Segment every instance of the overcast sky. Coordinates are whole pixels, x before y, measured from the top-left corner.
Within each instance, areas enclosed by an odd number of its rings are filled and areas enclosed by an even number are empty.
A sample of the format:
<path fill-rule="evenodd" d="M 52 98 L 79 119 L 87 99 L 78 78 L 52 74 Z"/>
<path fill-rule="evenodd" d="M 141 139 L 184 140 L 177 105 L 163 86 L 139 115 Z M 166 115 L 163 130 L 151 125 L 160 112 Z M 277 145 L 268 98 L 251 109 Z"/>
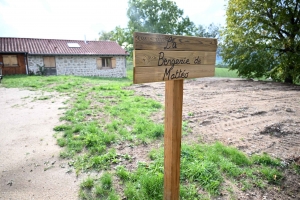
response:
<path fill-rule="evenodd" d="M 85 35 L 87 40 L 97 40 L 99 31 L 111 31 L 117 26 L 126 27 L 128 20 L 126 15 L 127 7 L 127 0 L 0 0 L 0 37 L 13 37 L 59 39 L 70 39 L 83 40 Z M 226 0 L 174 0 L 179 8 L 184 10 L 184 16 L 188 16 L 196 24 L 208 25 L 211 23 L 225 25 L 225 4 Z"/>

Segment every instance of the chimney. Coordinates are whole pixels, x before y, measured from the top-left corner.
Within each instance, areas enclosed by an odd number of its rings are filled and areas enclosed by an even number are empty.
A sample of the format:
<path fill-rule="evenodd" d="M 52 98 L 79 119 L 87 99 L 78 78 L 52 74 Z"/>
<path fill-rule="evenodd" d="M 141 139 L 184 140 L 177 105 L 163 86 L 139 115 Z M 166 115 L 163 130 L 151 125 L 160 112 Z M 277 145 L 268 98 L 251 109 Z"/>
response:
<path fill-rule="evenodd" d="M 84 35 L 84 40 L 85 44 L 87 44 L 86 37 L 86 35 Z"/>

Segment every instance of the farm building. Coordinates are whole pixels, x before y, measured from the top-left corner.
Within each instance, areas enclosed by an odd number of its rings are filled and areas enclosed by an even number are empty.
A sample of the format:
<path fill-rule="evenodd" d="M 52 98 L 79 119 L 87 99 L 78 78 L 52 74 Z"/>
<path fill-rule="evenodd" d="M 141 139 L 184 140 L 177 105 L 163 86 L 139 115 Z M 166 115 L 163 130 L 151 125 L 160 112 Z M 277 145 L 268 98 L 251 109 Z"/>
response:
<path fill-rule="evenodd" d="M 90 76 L 113 77 L 126 77 L 126 57 L 128 54 L 122 47 L 115 42 L 111 41 L 90 41 L 70 40 L 48 39 L 18 38 L 14 38 L 0 37 L 0 61 L 2 64 L 2 74 L 4 75 L 25 74 L 36 73 L 44 67 L 44 71 L 46 75 L 67 75 Z"/>

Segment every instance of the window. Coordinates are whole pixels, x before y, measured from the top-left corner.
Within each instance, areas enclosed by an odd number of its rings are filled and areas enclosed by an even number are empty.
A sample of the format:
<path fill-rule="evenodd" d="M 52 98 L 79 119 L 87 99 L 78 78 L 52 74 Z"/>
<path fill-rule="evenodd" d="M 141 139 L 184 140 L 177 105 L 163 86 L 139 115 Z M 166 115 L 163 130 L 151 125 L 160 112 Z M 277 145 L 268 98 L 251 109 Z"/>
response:
<path fill-rule="evenodd" d="M 67 43 L 68 47 L 73 48 L 79 48 L 81 46 L 77 43 Z"/>
<path fill-rule="evenodd" d="M 3 56 L 3 61 L 4 67 L 18 67 L 18 62 L 17 55 L 3 55 L 2 58 Z"/>
<path fill-rule="evenodd" d="M 115 68 L 116 66 L 116 60 L 115 58 L 107 57 L 103 57 L 101 58 L 97 58 L 97 69 L 100 69 L 105 68 L 103 69 L 111 68 Z"/>
<path fill-rule="evenodd" d="M 45 67 L 56 67 L 55 61 L 55 57 L 49 57 L 51 56 L 47 57 L 44 57 L 44 63 Z"/>

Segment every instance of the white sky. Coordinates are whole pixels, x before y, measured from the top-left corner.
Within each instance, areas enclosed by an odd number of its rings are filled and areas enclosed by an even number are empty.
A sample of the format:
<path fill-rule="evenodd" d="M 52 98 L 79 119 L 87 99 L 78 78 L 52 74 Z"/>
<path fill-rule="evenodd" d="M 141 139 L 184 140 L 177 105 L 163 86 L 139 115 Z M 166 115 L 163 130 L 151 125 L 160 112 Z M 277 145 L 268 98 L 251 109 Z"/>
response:
<path fill-rule="evenodd" d="M 128 5 L 126 0 L 0 0 L 0 37 L 13 37 L 59 39 L 70 39 L 83 40 L 85 35 L 87 40 L 94 40 L 99 38 L 98 33 L 101 31 L 111 31 L 117 26 L 124 28 L 127 26 L 128 19 L 126 14 Z M 208 25 L 211 23 L 225 25 L 225 6 L 226 0 L 174 0 L 179 8 L 184 10 L 184 16 L 188 16 L 197 25 Z"/>

